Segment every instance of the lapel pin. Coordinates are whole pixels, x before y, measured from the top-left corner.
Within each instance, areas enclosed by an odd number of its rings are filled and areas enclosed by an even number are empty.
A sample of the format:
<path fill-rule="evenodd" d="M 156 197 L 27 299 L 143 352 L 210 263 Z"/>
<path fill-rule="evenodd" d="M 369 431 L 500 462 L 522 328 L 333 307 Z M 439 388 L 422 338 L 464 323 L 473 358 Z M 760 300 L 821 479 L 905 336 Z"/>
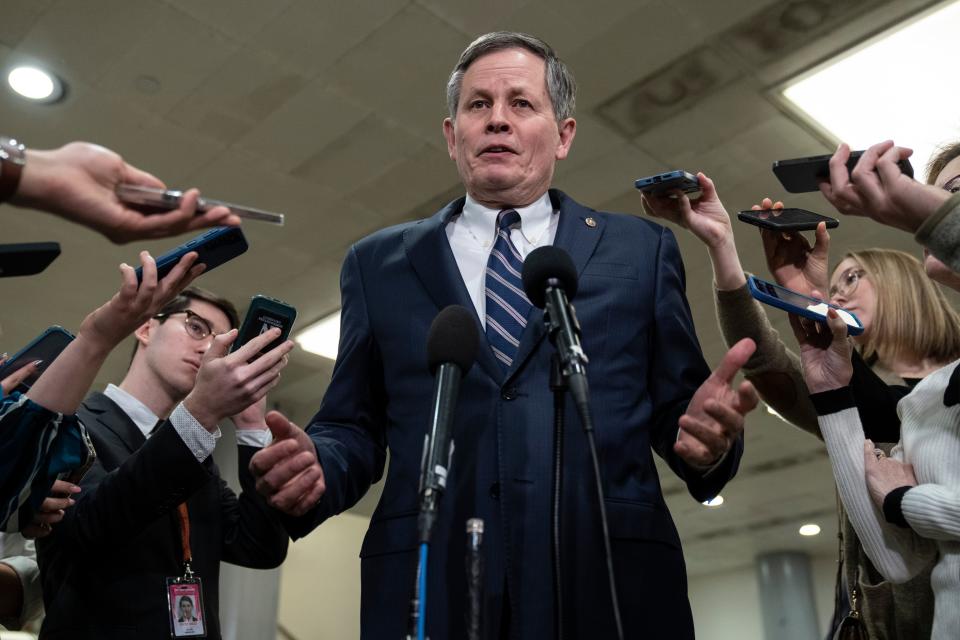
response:
<path fill-rule="evenodd" d="M 592 217 L 587 217 L 584 221 L 587 226 L 591 228 L 596 228 L 597 224 L 596 220 Z"/>

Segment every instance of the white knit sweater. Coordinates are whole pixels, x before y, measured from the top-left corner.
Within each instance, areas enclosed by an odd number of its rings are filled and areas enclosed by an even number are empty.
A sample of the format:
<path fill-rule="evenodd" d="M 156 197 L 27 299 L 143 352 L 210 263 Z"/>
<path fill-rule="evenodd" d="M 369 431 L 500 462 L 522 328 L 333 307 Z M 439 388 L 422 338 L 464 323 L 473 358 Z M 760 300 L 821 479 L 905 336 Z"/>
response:
<path fill-rule="evenodd" d="M 906 529 L 887 523 L 882 512 L 871 500 L 865 480 L 863 447 L 864 435 L 856 408 L 849 408 L 818 418 L 843 504 L 867 554 L 881 573 L 890 581 L 901 582 L 913 577 L 935 554 L 938 559 L 931 578 L 935 607 L 932 639 L 937 640 L 960 639 L 960 405 L 944 406 L 944 392 L 959 360 L 927 376 L 898 406 L 901 422 L 901 440 L 890 456 L 913 465 L 918 485 L 903 496 L 902 512 L 910 527 Z"/>

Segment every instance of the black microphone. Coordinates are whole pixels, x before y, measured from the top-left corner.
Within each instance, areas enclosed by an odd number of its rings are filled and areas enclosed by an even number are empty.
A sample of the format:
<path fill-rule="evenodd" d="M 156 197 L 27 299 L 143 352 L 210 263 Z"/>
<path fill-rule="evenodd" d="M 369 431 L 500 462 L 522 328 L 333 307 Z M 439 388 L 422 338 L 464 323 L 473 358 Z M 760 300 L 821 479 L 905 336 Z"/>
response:
<path fill-rule="evenodd" d="M 476 358 L 479 341 L 474 315 L 463 306 L 452 305 L 443 309 L 436 317 L 431 325 L 427 342 L 427 357 L 429 369 L 435 377 L 434 392 L 431 407 L 430 427 L 425 440 L 421 469 L 420 488 L 421 503 L 418 522 L 419 542 L 429 542 L 436 520 L 439 498 L 445 489 L 450 460 L 452 456 L 452 438 L 453 418 L 462 377 L 468 372 Z"/>
<path fill-rule="evenodd" d="M 554 246 L 542 246 L 531 252 L 523 262 L 522 281 L 525 293 L 532 304 L 545 310 L 544 319 L 550 340 L 557 348 L 561 362 L 561 369 L 586 430 L 591 432 L 593 428 L 589 410 L 589 392 L 585 366 L 589 361 L 580 344 L 580 329 L 573 306 L 569 301 L 575 297 L 578 286 L 576 268 L 568 253 L 562 249 Z"/>

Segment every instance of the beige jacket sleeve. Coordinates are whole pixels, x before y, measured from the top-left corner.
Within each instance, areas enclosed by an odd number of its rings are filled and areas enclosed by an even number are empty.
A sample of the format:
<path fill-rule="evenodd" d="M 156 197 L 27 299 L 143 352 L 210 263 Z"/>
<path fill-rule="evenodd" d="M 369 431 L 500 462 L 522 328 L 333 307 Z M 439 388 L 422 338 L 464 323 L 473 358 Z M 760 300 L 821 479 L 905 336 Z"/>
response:
<path fill-rule="evenodd" d="M 798 355 L 788 350 L 777 332 L 772 326 L 761 304 L 750 295 L 748 287 L 744 286 L 727 292 L 715 288 L 717 316 L 722 335 L 728 347 L 745 337 L 753 338 L 758 348 L 743 368 L 745 377 L 753 383 L 763 400 L 789 422 L 822 439 L 815 409 L 809 399 L 809 394 L 802 375 L 802 368 Z"/>

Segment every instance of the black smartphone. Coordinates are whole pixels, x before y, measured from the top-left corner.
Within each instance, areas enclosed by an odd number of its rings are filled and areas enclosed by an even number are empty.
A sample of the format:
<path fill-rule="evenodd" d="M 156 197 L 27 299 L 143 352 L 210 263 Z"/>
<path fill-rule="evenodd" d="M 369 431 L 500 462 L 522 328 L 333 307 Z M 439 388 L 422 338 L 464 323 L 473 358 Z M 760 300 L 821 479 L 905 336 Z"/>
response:
<path fill-rule="evenodd" d="M 296 309 L 287 303 L 270 297 L 258 294 L 253 297 L 238 335 L 231 348 L 231 352 L 236 351 L 252 339 L 275 327 L 281 329 L 281 335 L 255 355 L 254 359 L 278 346 L 288 338 L 297 314 Z"/>
<path fill-rule="evenodd" d="M 55 260 L 61 254 L 61 248 L 58 242 L 39 242 L 31 243 L 0 244 L 0 277 L 7 277 L 33 275 L 41 272 Z"/>
<path fill-rule="evenodd" d="M 195 264 L 202 263 L 206 265 L 205 273 L 242 254 L 248 249 L 248 243 L 243 233 L 239 227 L 217 227 L 156 258 L 158 281 L 166 276 L 186 253 L 193 251 L 199 253 Z M 142 281 L 142 267 L 137 267 L 136 272 L 138 282 Z"/>
<path fill-rule="evenodd" d="M 738 219 L 746 223 L 776 231 L 797 231 L 814 230 L 820 222 L 825 222 L 827 228 L 835 228 L 839 226 L 839 220 L 799 208 L 784 208 L 780 209 L 743 210 L 738 213 Z"/>
<path fill-rule="evenodd" d="M 0 380 L 4 379 L 22 367 L 38 359 L 43 361 L 36 372 L 21 382 L 14 390 L 25 394 L 29 390 L 44 371 L 75 338 L 71 333 L 59 326 L 51 326 L 14 355 L 0 367 Z"/>
<path fill-rule="evenodd" d="M 700 191 L 699 179 L 694 175 L 682 170 L 676 170 L 642 178 L 635 181 L 635 188 L 641 192 L 653 195 L 661 195 L 678 188 L 685 193 L 692 193 Z"/>
<path fill-rule="evenodd" d="M 791 193 L 819 192 L 819 183 L 824 180 L 829 180 L 829 161 L 833 154 L 824 155 L 775 161 L 772 166 L 772 170 L 786 190 Z M 864 151 L 852 151 L 847 162 L 848 173 L 852 171 Z M 907 158 L 898 163 L 902 173 L 912 178 L 915 171 Z"/>

